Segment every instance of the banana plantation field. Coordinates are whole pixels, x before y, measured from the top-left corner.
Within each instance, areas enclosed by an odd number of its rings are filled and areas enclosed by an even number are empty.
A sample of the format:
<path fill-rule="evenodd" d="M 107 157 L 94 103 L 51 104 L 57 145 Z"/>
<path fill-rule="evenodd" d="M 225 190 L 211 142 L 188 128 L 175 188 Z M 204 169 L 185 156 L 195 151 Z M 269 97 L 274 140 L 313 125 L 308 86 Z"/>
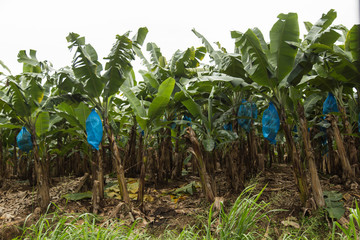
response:
<path fill-rule="evenodd" d="M 35 50 L 20 50 L 17 61 L 23 65 L 23 73 L 14 76 L 4 62 L 0 62 L 0 239 L 258 239 L 355 239 L 359 238 L 360 210 L 357 204 L 360 198 L 360 97 L 360 25 L 346 26 L 333 24 L 337 11 L 331 10 L 314 23 L 305 22 L 306 34 L 300 37 L 298 17 L 296 13 L 280 14 L 269 34 L 269 43 L 258 28 L 249 29 L 245 32 L 232 31 L 231 36 L 234 41 L 234 50 L 225 49 L 218 43 L 211 43 L 193 28 L 194 37 L 199 39 L 199 46 L 177 51 L 169 58 L 163 56 L 159 47 L 154 42 L 146 42 L 147 27 L 116 36 L 109 54 L 101 63 L 95 49 L 79 34 L 71 33 L 66 37 L 73 59 L 67 68 L 54 69 L 49 61 L 37 59 Z M 142 61 L 142 69 L 133 69 L 131 62 L 137 58 Z"/>

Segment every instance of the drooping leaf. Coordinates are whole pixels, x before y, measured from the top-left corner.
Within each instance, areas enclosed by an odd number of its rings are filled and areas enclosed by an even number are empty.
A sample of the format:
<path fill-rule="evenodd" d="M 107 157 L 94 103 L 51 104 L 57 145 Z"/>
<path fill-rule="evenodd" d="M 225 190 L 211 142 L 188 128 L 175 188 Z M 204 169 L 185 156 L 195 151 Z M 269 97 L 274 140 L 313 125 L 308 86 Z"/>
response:
<path fill-rule="evenodd" d="M 323 96 L 320 95 L 315 93 L 307 97 L 304 102 L 304 109 L 306 116 L 309 116 L 314 109 L 316 105 L 319 101 L 323 99 Z"/>
<path fill-rule="evenodd" d="M 134 92 L 128 87 L 124 85 L 120 88 L 123 93 L 129 102 L 131 107 L 135 113 L 137 120 L 137 121 L 142 129 L 146 130 L 147 128 L 147 120 L 148 120 L 145 108 L 142 105 L 140 101 L 136 96 Z"/>
<path fill-rule="evenodd" d="M 170 71 L 176 76 L 182 77 L 186 77 L 187 72 L 186 68 L 189 67 L 197 67 L 195 66 L 188 66 L 190 62 L 194 61 L 195 59 L 195 50 L 192 46 L 192 48 L 188 48 L 187 50 L 183 52 L 179 50 L 176 51 L 172 57 L 170 64 Z"/>
<path fill-rule="evenodd" d="M 329 46 L 333 46 L 334 43 L 338 40 L 341 35 L 335 31 L 331 29 L 324 31 L 318 38 L 316 42 Z"/>
<path fill-rule="evenodd" d="M 85 131 L 86 128 L 86 120 L 90 113 L 91 112 L 88 106 L 82 102 L 74 109 L 74 111 L 76 118 L 82 126 Z"/>
<path fill-rule="evenodd" d="M 262 33 L 259 28 L 256 27 L 252 29 L 253 32 L 256 36 L 260 42 L 260 46 L 261 44 L 262 49 L 266 55 L 269 53 L 269 47 L 265 40 L 265 39 Z"/>
<path fill-rule="evenodd" d="M 37 103 L 41 103 L 43 99 L 44 95 L 44 91 L 45 91 L 43 87 L 42 87 L 40 83 L 33 79 L 30 81 L 29 92 L 33 101 L 36 101 Z"/>
<path fill-rule="evenodd" d="M 18 56 L 18 62 L 23 63 L 23 72 L 31 72 L 40 73 L 41 71 L 40 63 L 39 62 L 36 57 L 36 50 L 32 50 L 32 48 L 29 53 L 30 57 L 27 54 L 25 50 L 23 50 L 19 51 Z"/>
<path fill-rule="evenodd" d="M 44 134 L 48 132 L 49 130 L 50 119 L 49 112 L 40 112 L 37 117 L 35 125 L 36 133 L 39 137 Z"/>
<path fill-rule="evenodd" d="M 278 15 L 279 20 L 275 23 L 270 32 L 270 51 L 275 63 L 276 69 L 276 76 L 279 82 L 292 70 L 297 51 L 297 48 L 289 44 L 288 42 L 299 42 L 299 34 L 298 17 L 296 13 L 290 13 L 288 14 L 282 14 Z"/>
<path fill-rule="evenodd" d="M 139 28 L 136 34 L 132 39 L 135 43 L 140 45 L 141 46 L 142 46 L 144 42 L 148 32 L 148 29 L 146 27 L 143 27 Z"/>
<path fill-rule="evenodd" d="M 75 90 L 73 89 L 80 90 L 80 92 L 83 92 L 82 86 L 83 87 L 75 77 L 70 69 L 61 69 L 57 74 L 57 87 L 62 90 L 66 92 L 72 92 Z"/>
<path fill-rule="evenodd" d="M 352 55 L 353 61 L 360 61 L 359 54 L 360 56 L 360 24 L 356 24 L 358 25 L 354 25 L 349 31 L 346 37 L 345 45 L 345 49 L 346 51 L 350 51 Z"/>
<path fill-rule="evenodd" d="M 276 84 L 271 82 L 271 78 L 272 72 L 265 54 L 262 49 L 259 39 L 257 37 L 251 29 L 249 29 L 238 39 L 236 39 L 235 45 L 239 48 L 243 56 L 243 60 L 244 68 L 250 76 L 253 81 L 262 86 L 272 87 Z"/>
<path fill-rule="evenodd" d="M 304 24 L 305 27 L 308 32 L 310 31 L 313 25 L 313 24 L 307 21 L 305 21 Z"/>
<path fill-rule="evenodd" d="M 229 54 L 224 56 L 219 66 L 219 71 L 233 77 L 237 77 L 241 78 L 246 79 L 248 78 L 247 74 L 241 61 L 241 56 L 237 55 L 231 55 Z"/>
<path fill-rule="evenodd" d="M 207 122 L 207 118 L 204 115 L 201 110 L 201 106 L 197 103 L 194 100 L 190 95 L 186 89 L 184 88 L 179 84 L 176 85 L 182 90 L 182 91 L 175 94 L 175 99 L 179 99 L 183 105 L 187 108 L 191 115 L 196 118 L 198 117 L 205 123 Z"/>
<path fill-rule="evenodd" d="M 30 116 L 31 113 L 29 103 L 28 105 L 28 101 L 25 97 L 22 91 L 18 85 L 14 82 L 13 81 L 9 81 L 10 88 L 12 92 L 11 100 L 11 107 L 15 110 L 16 114 L 23 117 L 28 116 Z"/>
<path fill-rule="evenodd" d="M 79 35 L 74 33 L 70 33 L 67 38 L 67 39 L 70 44 L 69 48 L 76 47 L 76 51 L 73 59 L 72 66 L 73 71 L 75 76 L 84 84 L 84 89 L 90 97 L 99 97 L 104 87 L 104 83 L 98 74 L 101 69 L 101 64 L 97 60 L 97 55 L 95 49 L 90 45 L 85 45 L 85 41 L 84 38 L 79 38 Z"/>
<path fill-rule="evenodd" d="M 295 86 L 300 83 L 301 79 L 302 81 L 303 76 L 310 72 L 311 68 L 312 70 L 313 65 L 312 61 L 308 55 L 304 53 L 299 53 L 296 58 L 294 66 L 291 71 L 289 75 L 287 76 L 286 80 L 289 85 Z"/>
<path fill-rule="evenodd" d="M 109 55 L 106 59 L 109 60 L 106 64 L 105 68 L 106 72 L 103 76 L 106 80 L 104 91 L 104 96 L 108 97 L 118 92 L 120 87 L 124 82 L 126 77 L 132 69 L 131 62 L 134 58 L 134 53 L 132 49 L 132 41 L 125 35 L 117 36 L 117 42 L 113 46 Z"/>
<path fill-rule="evenodd" d="M 166 107 L 170 100 L 171 95 L 173 91 L 175 85 L 175 81 L 173 78 L 169 78 L 164 81 L 161 84 L 158 89 L 158 92 L 156 96 L 149 106 L 148 115 L 148 116 L 151 121 L 160 117 L 163 113 Z"/>
<path fill-rule="evenodd" d="M 0 128 L 13 129 L 19 129 L 23 127 L 20 125 L 11 124 L 7 123 L 9 124 L 5 123 L 1 123 L 0 126 Z"/>
<path fill-rule="evenodd" d="M 133 49 L 137 56 L 141 59 L 143 64 L 147 67 L 148 71 L 151 71 L 152 66 L 146 58 L 141 50 L 141 46 L 142 46 L 144 42 L 148 32 L 148 29 L 145 27 L 141 28 L 139 28 L 137 33 L 132 39 L 134 43 L 133 45 Z"/>
<path fill-rule="evenodd" d="M 4 62 L 0 60 L 0 66 L 1 66 L 5 69 L 10 73 L 11 73 L 10 69 L 3 63 Z"/>
<path fill-rule="evenodd" d="M 78 127 L 84 131 L 85 131 L 85 126 L 82 125 L 79 120 L 76 116 L 74 108 L 68 104 L 64 102 L 55 107 L 58 111 L 57 110 L 57 114 L 68 121 L 70 125 L 71 125 L 74 127 Z"/>
<path fill-rule="evenodd" d="M 160 64 L 159 60 L 162 55 L 162 54 L 159 47 L 154 43 L 148 43 L 147 46 L 147 51 L 151 52 L 150 53 L 151 58 L 150 58 L 152 63 L 155 65 L 160 65 Z"/>
<path fill-rule="evenodd" d="M 320 34 L 326 29 L 330 26 L 335 19 L 337 15 L 336 11 L 332 9 L 326 14 L 323 14 L 322 16 L 311 28 L 305 39 L 313 43 L 318 39 Z"/>
<path fill-rule="evenodd" d="M 192 29 L 192 31 L 197 37 L 201 39 L 207 51 L 210 55 L 210 57 L 214 60 L 215 64 L 220 64 L 223 53 L 219 51 L 215 51 L 214 49 L 205 37 L 194 29 Z"/>
<path fill-rule="evenodd" d="M 158 89 L 159 85 L 159 83 L 157 79 L 155 77 L 151 72 L 143 71 L 145 70 L 140 70 L 139 72 L 142 76 L 145 82 L 149 83 L 154 89 Z"/>

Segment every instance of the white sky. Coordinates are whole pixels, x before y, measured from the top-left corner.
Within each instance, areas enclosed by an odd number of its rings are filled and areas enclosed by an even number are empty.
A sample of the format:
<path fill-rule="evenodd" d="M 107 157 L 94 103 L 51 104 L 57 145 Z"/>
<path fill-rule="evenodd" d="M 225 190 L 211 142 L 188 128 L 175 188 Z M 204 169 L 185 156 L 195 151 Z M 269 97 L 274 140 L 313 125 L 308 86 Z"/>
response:
<path fill-rule="evenodd" d="M 336 9 L 338 16 L 333 24 L 342 24 L 349 28 L 355 24 L 359 23 L 359 0 L 303 0 L 299 1 L 289 0 L 225 0 L 221 1 L 205 0 L 184 0 L 180 1 L 170 0 L 134 0 L 124 1 L 106 0 L 102 1 L 82 0 L 0 0 L 0 59 L 9 67 L 13 74 L 21 73 L 22 65 L 16 61 L 19 50 L 35 49 L 39 60 L 48 60 L 53 63 L 56 69 L 71 64 L 73 54 L 67 48 L 66 36 L 72 31 L 86 37 L 86 42 L 91 44 L 96 50 L 100 59 L 107 56 L 115 40 L 116 34 L 122 34 L 129 30 L 135 33 L 139 27 L 146 26 L 149 30 L 146 42 L 155 42 L 160 48 L 164 56 L 169 59 L 177 49 L 183 50 L 192 46 L 198 47 L 202 43 L 191 31 L 192 27 L 202 34 L 211 42 L 219 41 L 229 51 L 233 50 L 233 41 L 230 36 L 230 30 L 246 31 L 248 28 L 259 27 L 267 40 L 270 29 L 277 20 L 277 14 L 282 13 L 294 12 L 298 13 L 301 30 L 301 37 L 304 32 L 303 21 L 309 21 L 313 23 L 325 13 L 331 9 Z M 134 70 L 139 70 L 137 63 Z"/>

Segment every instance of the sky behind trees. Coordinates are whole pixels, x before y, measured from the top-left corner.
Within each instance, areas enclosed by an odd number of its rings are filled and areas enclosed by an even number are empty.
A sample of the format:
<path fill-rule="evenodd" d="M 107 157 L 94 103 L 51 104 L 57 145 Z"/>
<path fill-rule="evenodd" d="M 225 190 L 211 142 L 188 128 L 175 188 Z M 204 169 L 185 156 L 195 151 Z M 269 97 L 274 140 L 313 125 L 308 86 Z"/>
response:
<path fill-rule="evenodd" d="M 67 48 L 66 36 L 72 31 L 86 37 L 86 42 L 91 43 L 98 53 L 99 59 L 107 56 L 115 40 L 116 34 L 122 34 L 128 31 L 136 32 L 139 27 L 145 26 L 150 30 L 145 42 L 155 42 L 168 60 L 177 49 L 184 50 L 190 46 L 200 47 L 201 41 L 190 31 L 193 27 L 211 42 L 219 42 L 229 51 L 233 51 L 234 42 L 229 35 L 231 30 L 245 31 L 249 28 L 258 27 L 264 35 L 265 39 L 269 40 L 269 32 L 272 26 L 277 20 L 277 15 L 281 13 L 298 12 L 301 35 L 305 34 L 304 21 L 314 22 L 331 9 L 335 9 L 337 13 L 337 18 L 333 24 L 342 24 L 348 28 L 359 22 L 359 0 L 304 0 L 300 1 L 286 0 L 253 0 L 249 1 L 237 0 L 225 0 L 221 1 L 205 0 L 184 0 L 180 1 L 158 0 L 145 0 L 121 1 L 111 0 L 98 1 L 92 0 L 64 0 L 60 1 L 38 0 L 31 1 L 25 0 L 0 0 L 0 26 L 1 31 L 0 46 L 0 59 L 9 67 L 13 74 L 21 73 L 22 65 L 17 62 L 17 55 L 20 50 L 36 49 L 39 60 L 47 60 L 53 63 L 56 69 L 71 64 L 73 54 Z M 139 63 L 135 63 L 136 71 L 141 67 Z"/>

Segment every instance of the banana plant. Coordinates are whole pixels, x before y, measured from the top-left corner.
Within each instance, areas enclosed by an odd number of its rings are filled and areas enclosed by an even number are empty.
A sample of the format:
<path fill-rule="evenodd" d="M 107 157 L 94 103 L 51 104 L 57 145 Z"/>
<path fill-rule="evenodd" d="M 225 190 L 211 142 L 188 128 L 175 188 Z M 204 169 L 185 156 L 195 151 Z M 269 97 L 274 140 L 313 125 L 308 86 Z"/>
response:
<path fill-rule="evenodd" d="M 353 132 L 356 128 L 356 123 L 360 109 L 360 100 L 356 96 L 354 88 L 358 94 L 360 87 L 360 82 L 359 52 L 360 40 L 359 36 L 360 30 L 360 25 L 355 25 L 349 30 L 343 27 L 341 29 L 344 35 L 342 39 L 345 39 L 343 43 L 339 45 L 335 44 L 329 46 L 325 45 L 318 45 L 314 50 L 324 55 L 323 64 L 317 66 L 316 71 L 320 77 L 314 78 L 310 83 L 314 84 L 318 88 L 333 93 L 336 97 L 346 133 L 344 137 L 344 141 L 339 137 L 340 133 L 335 136 L 336 143 L 338 146 L 341 158 L 341 163 L 345 177 L 355 180 L 355 174 L 349 165 L 355 165 L 358 161 L 358 155 Z M 338 132 L 336 120 L 333 119 L 331 126 L 334 130 L 334 134 Z"/>
<path fill-rule="evenodd" d="M 200 61 L 204 58 L 206 51 L 205 47 L 200 47 L 196 48 L 192 47 L 188 48 L 184 51 L 178 50 L 173 54 L 169 61 L 163 56 L 159 47 L 155 43 L 147 43 L 147 50 L 150 55 L 150 60 L 147 60 L 140 49 L 134 48 L 135 51 L 142 60 L 147 69 L 139 71 L 142 76 L 143 77 L 147 94 L 141 94 L 141 97 L 151 99 L 156 94 L 160 84 L 169 77 L 173 78 L 177 84 L 176 84 L 172 95 L 176 94 L 180 89 L 177 85 L 180 81 L 192 78 L 205 70 L 200 68 Z M 159 130 L 157 135 L 159 144 L 158 148 L 159 156 L 159 170 L 157 174 L 156 183 L 166 182 L 170 177 L 175 178 L 180 176 L 183 162 L 178 151 L 172 151 L 174 143 L 175 147 L 175 150 L 178 149 L 180 138 L 179 137 L 180 133 L 179 128 L 174 127 L 176 125 L 175 121 L 180 118 L 183 111 L 186 111 L 183 105 L 179 101 L 175 101 L 173 96 L 172 97 L 165 111 L 165 122 L 168 124 L 164 124 L 162 129 Z M 172 124 L 173 128 L 169 126 Z"/>
<path fill-rule="evenodd" d="M 64 138 L 67 136 L 71 140 L 69 143 L 65 144 L 63 148 L 55 148 L 52 152 L 56 153 L 60 160 L 63 160 L 64 156 L 69 153 L 72 148 L 73 150 L 75 146 L 84 153 L 88 155 L 88 159 L 92 160 L 91 152 L 90 147 L 87 143 L 86 128 L 86 120 L 90 113 L 90 109 L 84 102 L 76 103 L 63 102 L 55 106 L 54 105 L 54 110 L 57 115 L 67 121 L 67 127 L 62 126 L 63 131 L 61 132 Z M 58 167 L 62 170 L 62 165 Z"/>
<path fill-rule="evenodd" d="M 287 102 L 286 100 L 289 94 L 288 89 L 283 87 L 282 83 L 291 71 L 295 62 L 298 49 L 289 43 L 299 43 L 299 33 L 298 18 L 296 13 L 278 14 L 278 20 L 273 26 L 270 32 L 270 44 L 266 43 L 262 34 L 259 29 L 249 29 L 244 33 L 233 31 L 231 34 L 235 41 L 236 51 L 241 54 L 241 58 L 244 69 L 251 80 L 259 85 L 268 92 L 268 96 L 265 96 L 273 101 L 279 113 L 280 118 L 283 131 L 284 131 L 288 148 L 288 152 L 292 160 L 296 183 L 299 190 L 302 203 L 305 204 L 308 197 L 308 191 L 305 173 L 300 160 L 300 156 L 292 137 L 290 129 L 287 122 L 287 116 L 285 110 Z"/>
<path fill-rule="evenodd" d="M 32 154 L 34 158 L 38 192 L 38 201 L 41 211 L 45 212 L 50 202 L 48 171 L 47 146 L 46 142 L 49 136 L 49 131 L 52 126 L 57 120 L 49 111 L 51 108 L 51 93 L 48 82 L 51 77 L 51 64 L 45 61 L 41 62 L 36 59 L 36 50 L 30 50 L 29 57 L 25 51 L 20 51 L 18 55 L 18 61 L 23 64 L 23 73 L 16 76 L 7 76 L 6 91 L 6 95 L 1 97 L 0 102 L 3 108 L 3 113 L 6 113 L 9 117 L 13 118 L 12 122 L 2 125 L 2 127 L 11 128 L 21 128 L 23 125 L 30 133 L 33 146 Z M 46 81 L 43 85 L 41 81 Z"/>
<path fill-rule="evenodd" d="M 175 80 L 172 78 L 168 78 L 159 85 L 156 96 L 148 106 L 150 107 L 146 108 L 144 102 L 137 98 L 135 94 L 131 89 L 126 86 L 123 86 L 122 89 L 124 95 L 129 102 L 136 116 L 136 119 L 144 133 L 144 143 L 143 151 L 147 150 L 149 139 L 150 134 L 160 126 L 163 126 L 164 123 L 161 122 L 160 119 L 164 114 L 164 112 L 169 102 L 174 89 L 175 84 Z M 140 153 L 144 158 L 141 163 L 141 168 L 139 185 L 138 200 L 141 204 L 143 203 L 145 180 L 146 166 L 146 155 L 144 153 Z"/>
<path fill-rule="evenodd" d="M 334 130 L 336 143 L 338 147 L 343 173 L 346 178 L 356 179 L 354 173 L 349 164 L 355 164 L 357 161 L 357 153 L 354 140 L 352 136 L 353 128 L 349 122 L 345 109 L 345 102 L 348 102 L 350 107 L 352 122 L 356 123 L 356 102 L 353 91 L 354 88 L 359 89 L 359 84 L 358 82 L 360 69 L 357 64 L 359 43 L 358 38 L 359 28 L 356 24 L 349 32 L 344 26 L 330 26 L 336 17 L 336 12 L 331 9 L 328 13 L 323 15 L 321 19 L 314 25 L 307 23 L 309 31 L 303 43 L 299 45 L 301 52 L 297 58 L 297 63 L 287 80 L 290 85 L 295 86 L 309 84 L 320 90 L 333 93 L 337 98 L 344 123 L 346 132 L 345 142 L 348 147 L 348 154 L 347 154 L 334 116 L 328 116 L 333 120 L 331 125 Z M 336 42 L 341 41 L 341 34 L 337 33 L 340 29 L 343 33 L 344 45 L 336 45 Z M 304 75 L 313 69 L 316 75 Z M 312 97 L 312 100 L 320 99 L 318 94 L 317 97 Z M 347 101 L 342 99 L 347 97 Z"/>
<path fill-rule="evenodd" d="M 312 106 L 321 99 L 321 94 L 316 93 L 316 92 L 309 96 L 309 101 L 301 99 L 309 85 L 301 81 L 307 78 L 309 73 L 321 60 L 321 55 L 314 50 L 315 47 L 320 45 L 327 46 L 331 46 L 338 39 L 339 35 L 336 31 L 329 27 L 336 17 L 336 12 L 331 9 L 328 13 L 323 15 L 314 25 L 308 22 L 306 24 L 308 31 L 308 33 L 302 43 L 293 42 L 294 46 L 300 49 L 296 56 L 294 65 L 291 71 L 285 78 L 286 83 L 284 83 L 289 90 L 289 100 L 287 106 L 289 111 L 292 112 L 296 119 L 295 119 L 299 124 L 303 141 L 305 154 L 309 166 L 311 181 L 312 192 L 316 203 L 318 207 L 322 207 L 325 205 L 322 190 L 316 168 L 314 152 L 310 140 L 310 136 L 308 130 L 308 122 L 304 113 L 310 111 L 307 107 L 307 110 L 303 107 Z"/>
<path fill-rule="evenodd" d="M 86 96 L 87 102 L 98 110 L 102 118 L 105 130 L 116 164 L 115 168 L 117 173 L 119 188 L 124 201 L 127 203 L 130 201 L 126 185 L 123 166 L 119 149 L 114 133 L 115 125 L 109 113 L 113 103 L 112 99 L 119 91 L 120 86 L 129 78 L 132 72 L 131 62 L 134 58 L 133 45 L 141 45 L 146 36 L 147 31 L 140 31 L 140 29 L 132 42 L 129 38 L 129 33 L 116 36 L 116 41 L 111 50 L 109 55 L 105 58 L 107 61 L 104 69 L 105 73 L 102 73 L 103 68 L 102 64 L 98 61 L 98 57 L 94 48 L 89 44 L 85 44 L 85 38 L 75 33 L 70 33 L 67 38 L 70 49 L 75 49 L 75 53 L 72 64 L 72 71 L 64 71 L 61 78 L 59 80 L 58 84 L 64 90 L 73 90 Z"/>

